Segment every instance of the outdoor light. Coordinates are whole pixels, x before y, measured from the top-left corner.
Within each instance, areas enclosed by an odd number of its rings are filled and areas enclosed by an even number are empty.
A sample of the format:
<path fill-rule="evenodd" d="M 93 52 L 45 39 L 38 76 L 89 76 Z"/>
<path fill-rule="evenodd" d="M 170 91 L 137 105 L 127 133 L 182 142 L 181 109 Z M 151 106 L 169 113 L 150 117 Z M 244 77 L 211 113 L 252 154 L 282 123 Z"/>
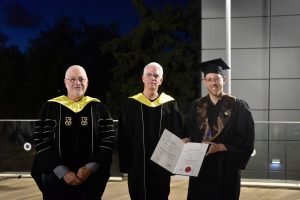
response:
<path fill-rule="evenodd" d="M 26 142 L 27 143 L 24 143 L 23 147 L 25 151 L 30 151 L 32 147 L 30 143 Z"/>
<path fill-rule="evenodd" d="M 272 164 L 280 164 L 280 159 L 272 159 Z"/>

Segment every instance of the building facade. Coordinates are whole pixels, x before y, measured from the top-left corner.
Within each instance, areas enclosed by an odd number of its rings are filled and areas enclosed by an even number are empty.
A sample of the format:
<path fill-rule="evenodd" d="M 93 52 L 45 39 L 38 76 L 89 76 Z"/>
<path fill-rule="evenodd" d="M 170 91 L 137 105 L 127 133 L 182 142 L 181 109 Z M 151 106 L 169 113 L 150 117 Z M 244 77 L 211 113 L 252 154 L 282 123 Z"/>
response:
<path fill-rule="evenodd" d="M 243 177 L 254 178 L 291 179 L 300 180 L 300 142 L 300 70 L 300 0 L 231 0 L 231 93 L 247 101 L 253 112 L 254 119 L 256 123 L 256 140 L 255 145 L 256 153 L 252 158 L 247 168 L 243 173 Z M 226 59 L 226 25 L 225 14 L 226 0 L 201 0 L 202 25 L 201 30 L 202 49 L 201 53 L 202 61 L 218 58 Z M 202 95 L 206 95 L 206 90 L 202 87 Z"/>

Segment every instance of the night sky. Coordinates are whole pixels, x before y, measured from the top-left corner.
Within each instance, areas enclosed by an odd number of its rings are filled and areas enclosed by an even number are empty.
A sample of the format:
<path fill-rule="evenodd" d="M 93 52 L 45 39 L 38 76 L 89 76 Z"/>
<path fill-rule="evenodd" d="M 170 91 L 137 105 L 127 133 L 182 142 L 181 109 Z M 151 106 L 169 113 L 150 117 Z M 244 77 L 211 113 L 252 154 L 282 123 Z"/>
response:
<path fill-rule="evenodd" d="M 56 19 L 61 16 L 68 16 L 77 21 L 81 16 L 90 24 L 103 24 L 107 25 L 113 22 L 119 22 L 120 32 L 123 35 L 127 33 L 139 24 L 138 14 L 130 0 L 14 0 L 0 0 L 0 33 L 7 35 L 8 39 L 6 45 L 18 45 L 21 50 L 25 50 L 27 47 L 29 39 L 36 37 L 41 30 L 51 27 Z M 187 0 L 144 0 L 146 5 L 157 8 L 160 8 L 167 3 L 170 3 L 175 6 L 181 6 L 185 5 Z"/>

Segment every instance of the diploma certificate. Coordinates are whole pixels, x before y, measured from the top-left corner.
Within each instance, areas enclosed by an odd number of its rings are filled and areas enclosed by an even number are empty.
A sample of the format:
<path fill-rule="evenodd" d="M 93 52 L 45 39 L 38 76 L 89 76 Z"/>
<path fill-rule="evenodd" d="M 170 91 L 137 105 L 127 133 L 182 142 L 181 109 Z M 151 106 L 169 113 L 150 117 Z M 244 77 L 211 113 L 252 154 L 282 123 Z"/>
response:
<path fill-rule="evenodd" d="M 155 162 L 172 173 L 175 174 L 193 176 L 198 176 L 200 169 L 208 147 L 208 144 L 199 143 L 195 143 L 189 142 L 190 143 L 185 143 L 178 137 L 166 129 L 165 129 L 150 159 Z"/>

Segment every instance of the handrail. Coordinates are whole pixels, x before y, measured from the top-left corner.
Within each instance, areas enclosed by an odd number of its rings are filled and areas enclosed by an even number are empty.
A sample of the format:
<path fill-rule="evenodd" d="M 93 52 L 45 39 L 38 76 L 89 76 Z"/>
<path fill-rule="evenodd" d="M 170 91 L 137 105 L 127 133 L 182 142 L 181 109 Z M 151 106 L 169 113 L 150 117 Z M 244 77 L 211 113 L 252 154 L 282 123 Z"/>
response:
<path fill-rule="evenodd" d="M 254 123 L 265 123 L 274 124 L 279 123 L 294 124 L 300 124 L 300 121 L 254 121 Z M 0 123 L 2 121 L 35 121 L 39 119 L 0 119 Z M 118 122 L 118 120 L 113 120 L 113 122 Z"/>

